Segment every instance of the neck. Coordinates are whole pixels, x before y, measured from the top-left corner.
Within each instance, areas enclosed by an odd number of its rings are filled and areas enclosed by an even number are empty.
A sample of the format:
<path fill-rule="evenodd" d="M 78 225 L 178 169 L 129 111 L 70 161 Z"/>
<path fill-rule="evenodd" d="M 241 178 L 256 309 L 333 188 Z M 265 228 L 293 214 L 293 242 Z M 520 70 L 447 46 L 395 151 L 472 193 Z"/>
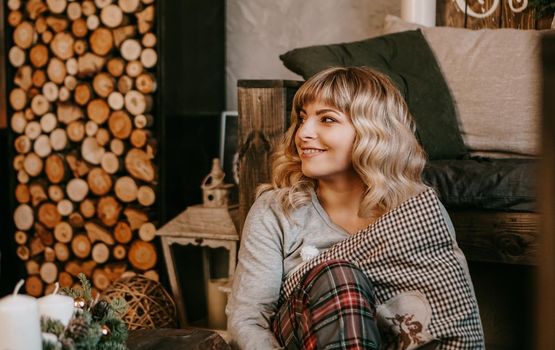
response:
<path fill-rule="evenodd" d="M 359 215 L 360 205 L 365 189 L 364 184 L 357 175 L 356 179 L 349 179 L 351 180 L 329 182 L 321 180 L 318 183 L 317 195 L 320 202 L 332 222 L 341 227 L 346 231 L 351 234 L 355 233 L 371 224 L 376 219 L 369 217 L 362 217 Z"/>
<path fill-rule="evenodd" d="M 347 179 L 340 181 L 336 181 L 330 182 L 322 180 L 318 180 L 317 195 L 321 204 L 326 211 L 333 211 L 339 208 L 353 212 L 358 213 L 361 201 L 365 188 L 364 184 L 357 175 L 356 179 Z"/>

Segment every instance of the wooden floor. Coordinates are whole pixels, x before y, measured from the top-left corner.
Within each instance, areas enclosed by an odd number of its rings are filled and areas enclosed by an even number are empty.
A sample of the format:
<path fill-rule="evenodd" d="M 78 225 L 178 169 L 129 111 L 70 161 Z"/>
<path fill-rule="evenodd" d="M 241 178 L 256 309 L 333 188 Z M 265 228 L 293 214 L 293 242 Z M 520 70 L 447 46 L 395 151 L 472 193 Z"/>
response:
<path fill-rule="evenodd" d="M 180 349 L 203 350 L 231 350 L 231 348 L 223 338 L 216 332 L 208 330 L 195 328 L 185 328 L 183 329 L 147 329 L 131 331 L 128 338 L 127 345 L 130 350 L 169 350 Z"/>

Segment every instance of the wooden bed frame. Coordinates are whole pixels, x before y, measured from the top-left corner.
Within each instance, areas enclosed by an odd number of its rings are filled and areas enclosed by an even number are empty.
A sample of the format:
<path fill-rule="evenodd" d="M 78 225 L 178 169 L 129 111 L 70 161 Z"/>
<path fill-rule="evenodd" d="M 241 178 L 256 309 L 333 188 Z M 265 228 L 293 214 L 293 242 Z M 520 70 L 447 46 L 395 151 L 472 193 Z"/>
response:
<path fill-rule="evenodd" d="M 269 181 L 271 172 L 271 153 L 288 126 L 292 97 L 302 82 L 281 80 L 239 80 L 238 85 L 240 184 L 239 206 L 241 224 L 254 200 L 256 188 L 259 184 Z M 538 261 L 538 247 L 539 215 L 535 213 L 465 210 L 450 210 L 450 214 L 457 233 L 457 240 L 469 260 L 476 261 L 529 265 L 536 265 Z M 439 0 L 437 8 L 437 26 L 465 27 L 474 29 L 508 27 L 522 29 L 548 29 L 552 18 L 535 19 L 533 11 L 529 10 L 515 13 L 510 10 L 507 0 L 500 1 L 498 6 L 494 9 L 495 0 L 486 0 L 484 5 L 486 12 L 492 12 L 487 18 L 475 18 L 471 14 L 481 11 L 479 1 L 468 1 L 463 11 L 457 0 Z"/>

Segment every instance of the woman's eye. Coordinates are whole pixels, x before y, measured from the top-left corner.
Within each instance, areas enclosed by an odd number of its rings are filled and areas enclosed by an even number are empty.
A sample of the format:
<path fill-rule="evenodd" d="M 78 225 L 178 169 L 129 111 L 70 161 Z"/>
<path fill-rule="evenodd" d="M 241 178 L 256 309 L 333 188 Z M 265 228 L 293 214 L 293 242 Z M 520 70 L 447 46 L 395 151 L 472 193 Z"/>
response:
<path fill-rule="evenodd" d="M 325 116 L 321 118 L 321 121 L 325 123 L 331 123 L 336 122 L 336 119 L 331 117 Z"/>
<path fill-rule="evenodd" d="M 298 117 L 298 122 L 299 124 L 303 124 L 305 119 L 304 117 Z"/>

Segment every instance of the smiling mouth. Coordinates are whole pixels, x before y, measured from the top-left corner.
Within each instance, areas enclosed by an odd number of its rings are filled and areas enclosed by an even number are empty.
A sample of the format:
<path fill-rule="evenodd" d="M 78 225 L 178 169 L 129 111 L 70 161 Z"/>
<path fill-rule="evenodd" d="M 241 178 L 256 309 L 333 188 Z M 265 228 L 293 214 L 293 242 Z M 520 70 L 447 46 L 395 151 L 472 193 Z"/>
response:
<path fill-rule="evenodd" d="M 304 148 L 300 150 L 302 151 L 301 155 L 304 156 L 311 156 L 320 154 L 326 151 L 322 149 L 310 148 Z"/>

